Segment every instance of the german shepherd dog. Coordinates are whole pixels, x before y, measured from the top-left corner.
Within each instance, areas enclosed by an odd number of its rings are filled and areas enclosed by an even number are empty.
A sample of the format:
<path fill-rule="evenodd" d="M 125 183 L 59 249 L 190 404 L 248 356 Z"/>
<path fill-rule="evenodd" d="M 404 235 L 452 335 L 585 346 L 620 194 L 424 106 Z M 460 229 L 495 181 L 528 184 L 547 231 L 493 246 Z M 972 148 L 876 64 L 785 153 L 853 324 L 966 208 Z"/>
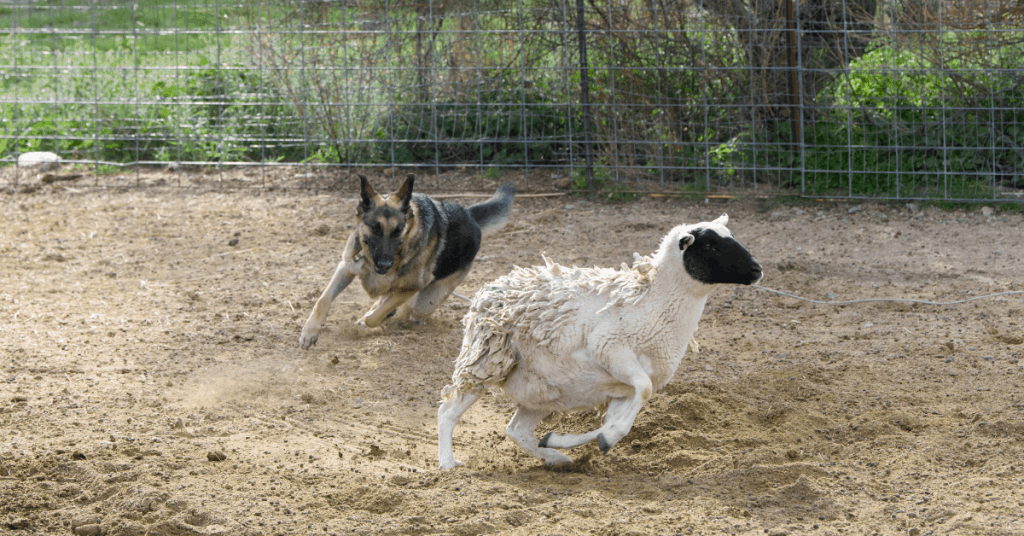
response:
<path fill-rule="evenodd" d="M 364 176 L 360 175 L 360 200 L 356 215 L 357 228 L 348 239 L 339 265 L 327 287 L 317 301 L 301 332 L 300 348 L 307 349 L 316 343 L 333 300 L 358 276 L 366 293 L 378 301 L 356 324 L 363 329 L 377 327 L 406 303 L 410 319 L 419 323 L 432 313 L 465 278 L 480 247 L 482 236 L 499 230 L 509 218 L 515 192 L 511 185 L 502 185 L 489 200 L 466 208 L 446 201 L 437 201 L 424 194 L 413 193 L 414 175 L 410 174 L 396 192 L 383 196 L 376 193 Z"/>

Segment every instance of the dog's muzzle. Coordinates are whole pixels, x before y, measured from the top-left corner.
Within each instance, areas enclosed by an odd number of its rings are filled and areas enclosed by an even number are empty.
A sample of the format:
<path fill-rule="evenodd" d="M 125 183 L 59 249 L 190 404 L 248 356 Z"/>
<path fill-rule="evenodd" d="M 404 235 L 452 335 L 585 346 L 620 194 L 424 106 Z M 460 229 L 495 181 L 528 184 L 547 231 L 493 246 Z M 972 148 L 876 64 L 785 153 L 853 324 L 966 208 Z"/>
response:
<path fill-rule="evenodd" d="M 379 275 L 383 275 L 387 273 L 393 265 L 393 261 L 382 261 L 375 264 L 374 269 Z"/>

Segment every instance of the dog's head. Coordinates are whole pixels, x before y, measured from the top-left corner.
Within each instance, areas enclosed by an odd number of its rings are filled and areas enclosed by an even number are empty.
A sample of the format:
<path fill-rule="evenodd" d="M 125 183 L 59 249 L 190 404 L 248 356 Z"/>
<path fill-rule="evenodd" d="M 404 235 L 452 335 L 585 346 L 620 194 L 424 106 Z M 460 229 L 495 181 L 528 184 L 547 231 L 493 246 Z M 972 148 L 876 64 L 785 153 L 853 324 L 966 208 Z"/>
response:
<path fill-rule="evenodd" d="M 360 175 L 360 202 L 357 209 L 358 225 L 357 231 L 359 239 L 368 255 L 376 272 L 382 275 L 388 272 L 401 254 L 401 246 L 413 216 L 411 205 L 413 191 L 414 177 L 411 173 L 397 191 L 383 196 L 376 193 L 365 176 Z"/>

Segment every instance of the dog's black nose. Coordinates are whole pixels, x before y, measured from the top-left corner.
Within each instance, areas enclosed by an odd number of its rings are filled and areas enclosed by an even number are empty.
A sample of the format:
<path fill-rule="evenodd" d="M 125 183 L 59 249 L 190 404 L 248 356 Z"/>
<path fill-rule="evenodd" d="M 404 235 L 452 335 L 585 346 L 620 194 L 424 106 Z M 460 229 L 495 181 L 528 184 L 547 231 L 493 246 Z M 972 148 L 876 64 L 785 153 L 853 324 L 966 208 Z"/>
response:
<path fill-rule="evenodd" d="M 375 264 L 375 270 L 378 274 L 382 275 L 386 274 L 393 264 L 393 261 L 382 261 Z"/>

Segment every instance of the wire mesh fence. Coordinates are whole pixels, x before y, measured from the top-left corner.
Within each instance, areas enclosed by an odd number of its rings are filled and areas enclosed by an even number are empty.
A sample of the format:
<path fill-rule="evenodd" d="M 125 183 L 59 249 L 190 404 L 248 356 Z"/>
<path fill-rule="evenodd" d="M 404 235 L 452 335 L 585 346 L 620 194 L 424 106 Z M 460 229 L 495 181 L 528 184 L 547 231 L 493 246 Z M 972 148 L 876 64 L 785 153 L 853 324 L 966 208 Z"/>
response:
<path fill-rule="evenodd" d="M 68 1 L 0 0 L 0 181 L 4 185 L 26 179 L 17 158 L 35 150 L 58 154 L 64 169 L 101 173 L 149 165 L 260 166 L 299 165 L 338 170 L 441 170 L 469 166 L 494 175 L 504 170 L 546 170 L 610 191 L 636 180 L 694 192 L 745 189 L 851 198 L 1021 201 L 1024 187 L 1024 8 L 1017 0 L 450 0 L 213 0 Z"/>

